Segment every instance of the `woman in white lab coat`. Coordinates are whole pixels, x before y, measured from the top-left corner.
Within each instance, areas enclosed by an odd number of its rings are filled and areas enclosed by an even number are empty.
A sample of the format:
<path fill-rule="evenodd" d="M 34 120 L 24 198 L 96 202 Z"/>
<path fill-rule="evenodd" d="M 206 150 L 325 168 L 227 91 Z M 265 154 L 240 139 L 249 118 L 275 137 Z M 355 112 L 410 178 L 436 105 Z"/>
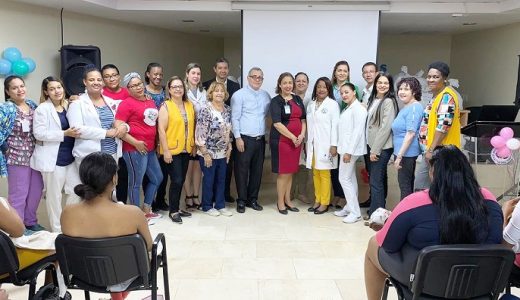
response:
<path fill-rule="evenodd" d="M 71 127 L 66 116 L 68 107 L 68 103 L 65 97 L 65 92 L 64 87 L 60 79 L 50 76 L 43 79 L 41 91 L 40 105 L 36 108 L 33 119 L 33 133 L 37 141 L 35 147 L 31 160 L 31 167 L 36 170 L 41 172 L 43 178 L 45 189 L 47 211 L 52 232 L 61 232 L 60 218 L 62 209 L 62 191 L 64 190 L 67 195 L 67 204 L 75 202 L 79 202 L 79 198 L 73 191 L 75 184 L 79 182 L 78 171 L 74 163 L 74 158 L 72 154 L 72 150 L 74 146 L 74 140 L 80 136 L 79 129 Z"/>
<path fill-rule="evenodd" d="M 78 100 L 76 100 L 70 104 L 67 116 L 70 126 L 79 129 L 80 133 L 80 138 L 75 139 L 75 144 L 73 150 L 73 155 L 78 169 L 82 159 L 91 153 L 101 151 L 112 155 L 116 161 L 122 156 L 122 144 L 118 137 L 122 137 L 128 131 L 128 127 L 125 123 L 114 129 L 114 119 L 117 108 L 121 101 L 112 99 L 102 95 L 104 83 L 100 71 L 96 68 L 88 68 L 85 72 L 83 78 L 83 82 L 86 88 L 86 92 L 80 95 Z"/>
<path fill-rule="evenodd" d="M 307 210 L 316 214 L 322 214 L 328 211 L 332 184 L 330 172 L 337 164 L 337 128 L 339 117 L 339 106 L 333 98 L 332 84 L 327 77 L 322 77 L 317 80 L 312 93 L 312 101 L 307 108 L 308 139 L 306 148 L 307 152 L 306 166 L 313 170 L 313 179 L 315 191 L 315 204 Z"/>
<path fill-rule="evenodd" d="M 334 213 L 337 216 L 344 217 L 343 222 L 348 223 L 354 223 L 362 219 L 358 199 L 358 186 L 356 176 L 356 162 L 358 158 L 366 153 L 366 142 L 365 127 L 367 116 L 367 109 L 357 100 L 355 86 L 350 83 L 345 83 L 340 89 L 342 100 L 347 106 L 341 111 L 338 127 L 338 152 L 340 161 L 339 164 L 339 180 L 343 189 L 347 202 L 343 209 Z"/>

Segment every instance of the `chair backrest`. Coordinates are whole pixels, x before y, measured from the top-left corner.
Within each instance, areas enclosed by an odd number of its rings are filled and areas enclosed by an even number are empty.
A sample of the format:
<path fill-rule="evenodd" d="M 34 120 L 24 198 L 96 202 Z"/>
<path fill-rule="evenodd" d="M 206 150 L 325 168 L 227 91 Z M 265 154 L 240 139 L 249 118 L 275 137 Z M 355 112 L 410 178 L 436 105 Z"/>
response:
<path fill-rule="evenodd" d="M 0 232 L 0 275 L 9 273 L 11 275 L 19 269 L 19 261 L 16 252 L 15 247 L 8 235 L 1 231 Z"/>
<path fill-rule="evenodd" d="M 72 237 L 61 234 L 56 238 L 56 251 L 61 271 L 63 274 L 66 285 L 70 284 L 71 279 L 79 280 L 84 283 L 99 287 L 104 287 L 120 283 L 135 277 L 141 277 L 143 284 L 148 285 L 148 274 L 150 270 L 150 264 L 146 244 L 142 237 L 138 234 L 118 237 L 104 238 L 80 238 Z"/>
<path fill-rule="evenodd" d="M 411 289 L 414 295 L 414 299 L 422 294 L 449 299 L 469 299 L 487 295 L 494 300 L 505 287 L 514 262 L 515 254 L 511 249 L 503 245 L 439 245 L 424 248 L 419 254 L 414 272 L 411 276 Z"/>

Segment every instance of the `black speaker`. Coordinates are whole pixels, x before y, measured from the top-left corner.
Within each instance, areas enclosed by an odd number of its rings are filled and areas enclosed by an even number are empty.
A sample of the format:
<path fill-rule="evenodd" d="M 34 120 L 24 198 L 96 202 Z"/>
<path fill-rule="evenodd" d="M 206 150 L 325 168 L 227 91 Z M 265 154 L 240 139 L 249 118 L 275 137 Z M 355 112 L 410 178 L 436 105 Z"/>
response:
<path fill-rule="evenodd" d="M 61 61 L 61 77 L 65 86 L 68 95 L 77 95 L 84 92 L 85 87 L 83 83 L 83 74 L 86 67 L 92 65 L 100 69 L 101 67 L 101 56 L 99 47 L 88 45 L 86 46 L 66 45 L 61 47 L 60 51 Z"/>

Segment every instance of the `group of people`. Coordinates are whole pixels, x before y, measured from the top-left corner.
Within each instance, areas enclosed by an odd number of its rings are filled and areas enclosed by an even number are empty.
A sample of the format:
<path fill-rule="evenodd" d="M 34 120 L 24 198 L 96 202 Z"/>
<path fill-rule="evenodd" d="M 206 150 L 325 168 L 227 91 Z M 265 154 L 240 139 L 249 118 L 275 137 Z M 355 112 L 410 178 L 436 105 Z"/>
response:
<path fill-rule="evenodd" d="M 365 257 L 365 280 L 368 299 L 380 299 L 385 277 L 389 274 L 404 281 L 411 272 L 406 267 L 411 265 L 420 249 L 430 245 L 461 243 L 501 243 L 503 239 L 518 251 L 520 212 L 515 207 L 518 199 L 507 202 L 502 212 L 492 193 L 479 185 L 468 161 L 460 149 L 460 108 L 458 94 L 445 83 L 450 69 L 444 62 L 434 62 L 428 68 L 427 81 L 434 98 L 424 108 L 421 104 L 421 86 L 415 78 L 403 78 L 394 86 L 392 75 L 378 72 L 376 64 L 369 62 L 363 66 L 362 73 L 367 85 L 361 89 L 350 82 L 350 69 L 347 61 L 340 61 L 334 67 L 332 77 L 319 77 L 309 97 L 305 95 L 310 82 L 306 73 L 282 73 L 278 78 L 273 99 L 262 87 L 264 75 L 260 68 L 252 67 L 247 74 L 247 84 L 242 88 L 228 77 L 229 63 L 221 57 L 214 65 L 215 79 L 201 83 L 201 66 L 192 62 L 187 66 L 185 79 L 173 75 L 162 88 L 163 67 L 156 63 L 148 64 L 143 81 L 136 71 L 121 77 L 117 67 L 110 64 L 99 70 L 89 67 L 84 74 L 85 93 L 66 99 L 63 83 L 52 75 L 42 81 L 40 105 L 26 98 L 25 80 L 16 76 L 8 76 L 4 82 L 5 103 L 0 106 L 0 139 L 2 146 L 0 157 L 0 175 L 8 177 L 8 204 L 0 205 L 0 228 L 15 236 L 42 230 L 36 219 L 36 210 L 44 191 L 52 231 L 89 238 L 141 233 L 150 249 L 151 238 L 148 226 L 158 217 L 157 210 L 168 210 L 170 220 L 179 224 L 197 207 L 210 216 L 231 216 L 232 212 L 226 208 L 226 202 L 232 202 L 229 186 L 234 170 L 238 197 L 236 211 L 243 214 L 247 208 L 263 210 L 258 202 L 266 144 L 271 148 L 272 171 L 277 174 L 277 209 L 282 214 L 300 211 L 292 201 L 294 195 L 303 198 L 307 169 L 311 169 L 315 193 L 314 204 L 307 210 L 317 215 L 328 212 L 332 196 L 346 199 L 346 206 L 335 212 L 346 224 L 361 220 L 355 162 L 363 156 L 370 180 L 370 213 L 385 205 L 387 190 L 387 165 L 393 155 L 402 199 L 381 230 L 370 240 Z M 186 211 L 179 207 L 183 188 L 185 192 Z M 113 293 L 113 299 L 124 299 L 128 293 Z M 168 176 L 171 180 L 167 205 L 165 200 Z M 62 190 L 66 195 L 68 205 L 62 210 Z M 391 267 L 396 262 L 404 268 L 398 272 Z M 141 208 L 141 187 L 145 194 Z M 197 194 L 202 184 L 202 198 Z M 267 133 L 269 119 L 273 123 Z M 12 208 L 17 214 L 6 213 Z"/>
<path fill-rule="evenodd" d="M 397 96 L 391 75 L 379 72 L 375 63 L 369 62 L 363 65 L 362 74 L 367 84 L 362 90 L 350 82 L 350 67 L 347 61 L 340 61 L 334 66 L 331 78 L 320 77 L 307 97 L 309 78 L 303 71 L 297 74 L 283 73 L 279 76 L 273 98 L 262 87 L 264 73 L 259 67 L 249 69 L 244 87 L 228 78 L 229 64 L 225 58 L 219 58 L 214 65 L 215 78 L 202 83 L 200 64 L 189 63 L 184 78 L 172 76 L 163 87 L 163 66 L 152 62 L 146 68 L 144 79 L 135 71 L 122 76 L 115 65 L 107 64 L 100 70 L 90 66 L 84 73 L 85 93 L 67 98 L 61 79 L 50 76 L 43 80 L 39 105 L 27 98 L 24 80 L 17 76 L 8 76 L 4 82 L 5 103 L 1 105 L 3 126 L 0 136 L 5 155 L 0 156 L 1 175 L 8 175 L 8 198 L 30 231 L 42 230 L 36 219 L 36 211 L 44 190 L 52 232 L 61 232 L 62 190 L 67 194 L 67 204 L 80 201 L 72 190 L 80 183 L 78 171 L 81 162 L 88 154 L 99 151 L 111 155 L 118 163 L 118 178 L 114 198 L 121 202 L 141 206 L 141 188 L 144 195 L 142 210 L 151 225 L 159 217 L 158 210 L 167 210 L 172 221 L 179 224 L 197 208 L 212 216 L 231 216 L 232 212 L 226 208 L 226 202 L 234 202 L 230 192 L 231 177 L 234 170 L 237 192 L 236 207 L 237 213 L 244 213 L 247 207 L 257 210 L 264 209 L 258 202 L 266 144 L 270 145 L 272 170 L 277 175 L 277 209 L 282 214 L 300 211 L 291 200 L 297 197 L 304 201 L 307 172 L 301 164 L 312 170 L 315 201 L 308 211 L 318 215 L 327 212 L 331 203 L 331 190 L 335 199 L 344 198 L 347 205 L 335 212 L 346 224 L 361 220 L 355 162 L 363 155 L 370 180 L 370 212 L 386 205 L 387 185 L 387 164 L 393 155 L 402 199 L 417 189 L 428 188 L 427 165 L 418 169 L 418 179 L 414 184 L 416 159 L 422 153 L 426 160 L 436 146 L 443 144 L 460 145 L 460 109 L 456 92 L 445 83 L 450 69 L 444 62 L 430 64 L 427 78 L 430 89 L 436 98 L 424 109 L 421 104 L 421 86 L 416 78 L 404 78 L 397 83 Z M 184 188 L 186 209 L 181 209 L 180 200 Z M 168 177 L 171 183 L 166 197 Z M 268 120 L 273 123 L 268 133 Z"/>

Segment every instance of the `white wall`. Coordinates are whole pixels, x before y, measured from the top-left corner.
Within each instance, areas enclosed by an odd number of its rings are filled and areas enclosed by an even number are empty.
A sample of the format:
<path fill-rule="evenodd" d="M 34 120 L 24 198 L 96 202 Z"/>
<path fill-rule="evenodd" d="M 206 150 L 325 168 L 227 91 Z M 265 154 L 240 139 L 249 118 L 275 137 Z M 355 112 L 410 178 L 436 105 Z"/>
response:
<path fill-rule="evenodd" d="M 509 105 L 513 103 L 515 95 L 519 61 L 520 47 L 520 23 L 492 29 L 457 35 L 453 36 L 451 56 L 453 76 L 460 79 L 462 92 L 468 96 L 466 107 L 472 105 L 495 104 L 502 104 Z"/>
<path fill-rule="evenodd" d="M 136 71 L 143 74 L 148 63 L 153 61 L 161 63 L 165 68 L 165 80 L 174 74 L 184 76 L 185 66 L 191 61 L 199 62 L 203 67 L 203 78 L 208 78 L 214 76 L 211 66 L 217 57 L 223 56 L 224 50 L 224 42 L 222 38 L 210 38 L 120 22 L 67 12 L 64 11 L 64 44 L 83 45 L 95 45 L 101 48 L 102 64 L 113 63 L 117 65 L 122 73 Z M 12 46 L 19 48 L 24 56 L 29 56 L 36 61 L 36 70 L 26 77 L 29 97 L 33 99 L 39 99 L 39 87 L 43 78 L 50 75 L 59 75 L 60 69 L 59 50 L 61 46 L 60 23 L 59 10 L 6 1 L 2 1 L 2 8 L 0 12 L 0 27 L 2 31 L 0 38 L 0 51 L 7 47 Z"/>
<path fill-rule="evenodd" d="M 450 64 L 451 40 L 451 35 L 397 35 L 381 34 L 379 42 L 378 60 L 378 64 L 387 64 L 389 72 L 394 75 L 400 72 L 400 68 L 404 65 L 408 66 L 408 73 L 413 75 L 422 70 L 426 71 L 427 66 L 433 61 L 440 60 Z"/>

